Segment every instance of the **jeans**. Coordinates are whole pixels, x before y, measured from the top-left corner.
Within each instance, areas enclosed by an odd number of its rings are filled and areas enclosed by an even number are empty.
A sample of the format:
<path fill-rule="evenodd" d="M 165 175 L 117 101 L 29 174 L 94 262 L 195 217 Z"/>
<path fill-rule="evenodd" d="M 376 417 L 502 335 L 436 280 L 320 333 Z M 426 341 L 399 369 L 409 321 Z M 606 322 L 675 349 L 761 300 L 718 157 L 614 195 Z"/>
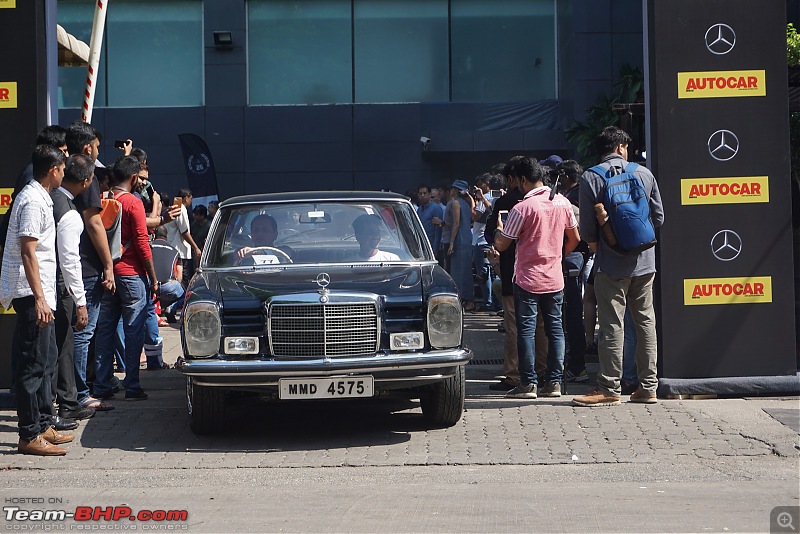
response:
<path fill-rule="evenodd" d="M 87 363 L 90 343 L 93 338 L 99 314 L 101 300 L 105 291 L 98 276 L 83 278 L 84 287 L 86 292 L 88 323 L 82 330 L 73 332 L 74 352 L 75 380 L 78 403 L 84 403 L 90 396 L 89 388 L 87 382 Z"/>
<path fill-rule="evenodd" d="M 17 366 L 15 379 L 19 434 L 21 439 L 29 441 L 48 429 L 51 424 L 50 418 L 53 412 L 51 383 L 58 355 L 55 340 L 55 325 L 53 320 L 41 329 L 37 324 L 37 315 L 34 296 L 15 299 L 12 301 L 17 317 L 12 343 L 12 354 L 16 355 Z"/>
<path fill-rule="evenodd" d="M 535 336 L 537 317 L 541 312 L 548 340 L 546 383 L 561 383 L 563 376 L 563 369 L 565 346 L 564 334 L 562 326 L 562 314 L 563 292 L 540 294 L 531 293 L 514 284 L 514 297 L 518 338 L 518 350 L 520 381 L 522 385 L 537 384 L 537 376 L 534 368 L 535 362 Z"/>
<path fill-rule="evenodd" d="M 153 300 L 147 298 L 147 316 L 145 324 L 145 329 L 144 348 L 146 356 L 148 369 L 152 369 L 159 368 L 163 363 L 163 339 L 160 335 L 158 324 L 158 317 L 155 311 L 155 304 Z"/>
<path fill-rule="evenodd" d="M 628 307 L 637 338 L 635 354 L 637 372 L 640 386 L 644 391 L 655 395 L 658 386 L 657 371 L 657 346 L 656 319 L 653 304 L 652 287 L 655 273 L 627 278 L 617 278 L 600 271 L 595 274 L 595 289 L 598 305 L 598 315 L 600 334 L 598 347 L 600 368 L 597 378 L 598 387 L 610 395 L 621 396 L 621 381 L 623 374 L 623 361 L 625 311 Z"/>
<path fill-rule="evenodd" d="M 481 292 L 483 308 L 487 310 L 491 309 L 493 306 L 492 283 L 493 273 L 488 260 L 484 254 L 489 249 L 489 245 L 473 245 L 473 264 Z"/>
<path fill-rule="evenodd" d="M 111 394 L 112 389 L 111 378 L 113 374 L 114 354 L 114 343 L 112 334 L 121 316 L 123 320 L 125 340 L 125 377 L 122 383 L 127 393 L 138 393 L 142 391 L 139 379 L 139 362 L 145 339 L 145 324 L 147 317 L 147 302 L 149 298 L 145 275 L 116 277 L 116 294 L 105 293 L 100 308 L 101 313 L 97 325 L 98 335 L 95 350 L 96 369 L 95 394 L 102 396 Z"/>
<path fill-rule="evenodd" d="M 567 366 L 570 371 L 578 376 L 585 368 L 586 336 L 583 318 L 583 305 L 582 288 L 580 275 L 584 264 L 584 255 L 578 252 L 573 252 L 564 259 L 565 277 L 564 300 L 564 326 L 566 331 L 569 348 L 569 357 Z"/>
<path fill-rule="evenodd" d="M 175 309 L 182 306 L 185 293 L 184 287 L 182 285 L 179 281 L 172 279 L 161 284 L 159 294 L 159 298 L 162 308 L 165 312 L 174 313 Z"/>
<path fill-rule="evenodd" d="M 624 332 L 623 355 L 623 372 L 621 382 L 631 384 L 638 384 L 636 361 L 636 344 L 637 337 L 632 317 L 629 308 L 626 307 L 624 318 Z"/>

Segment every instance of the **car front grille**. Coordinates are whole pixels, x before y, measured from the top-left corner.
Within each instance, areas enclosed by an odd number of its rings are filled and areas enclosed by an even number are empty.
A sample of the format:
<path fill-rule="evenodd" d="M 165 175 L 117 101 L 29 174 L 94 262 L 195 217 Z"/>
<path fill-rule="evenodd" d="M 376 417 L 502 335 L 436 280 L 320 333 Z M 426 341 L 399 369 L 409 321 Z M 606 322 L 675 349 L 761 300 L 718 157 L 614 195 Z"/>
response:
<path fill-rule="evenodd" d="M 379 331 L 378 311 L 374 303 L 330 303 L 326 304 L 284 304 L 271 306 L 269 316 L 272 352 L 274 357 L 295 359 L 302 358 L 337 357 L 369 355 L 376 353 Z"/>

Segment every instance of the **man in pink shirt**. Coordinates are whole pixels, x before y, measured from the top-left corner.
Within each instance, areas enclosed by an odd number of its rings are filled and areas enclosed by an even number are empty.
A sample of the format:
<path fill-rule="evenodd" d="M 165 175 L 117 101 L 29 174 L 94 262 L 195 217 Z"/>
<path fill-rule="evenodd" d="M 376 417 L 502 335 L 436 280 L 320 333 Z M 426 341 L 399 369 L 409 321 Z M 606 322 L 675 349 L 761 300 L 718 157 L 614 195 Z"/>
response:
<path fill-rule="evenodd" d="M 96 399 L 107 400 L 114 397 L 111 382 L 114 360 L 114 333 L 121 315 L 125 336 L 125 377 L 122 383 L 126 391 L 124 400 L 146 400 L 148 395 L 142 390 L 139 378 L 139 362 L 144 343 L 145 322 L 147 317 L 147 302 L 159 289 L 160 285 L 154 269 L 146 225 L 146 216 L 142 201 L 131 193 L 138 180 L 140 164 L 136 158 L 128 156 L 118 159 L 114 166 L 110 177 L 111 191 L 122 206 L 121 239 L 123 250 L 120 258 L 114 262 L 116 293 L 106 292 L 102 298 L 97 328 L 95 356 L 96 360 L 96 377 L 93 394 Z"/>
<path fill-rule="evenodd" d="M 580 240 L 576 220 L 569 201 L 560 194 L 551 195 L 551 189 L 543 184 L 545 172 L 535 159 L 526 157 L 519 161 L 518 174 L 521 192 L 526 196 L 509 213 L 505 225 L 498 223 L 495 239 L 495 248 L 504 251 L 513 241 L 517 241 L 514 275 L 514 287 L 520 379 L 520 385 L 509 391 L 506 397 L 537 399 L 537 376 L 534 370 L 535 352 L 534 338 L 537 316 L 542 315 L 548 340 L 548 350 L 546 382 L 541 391 L 541 397 L 560 397 L 560 383 L 562 379 L 565 345 L 562 324 L 562 310 L 564 279 L 562 268 L 562 258 L 576 247 Z"/>

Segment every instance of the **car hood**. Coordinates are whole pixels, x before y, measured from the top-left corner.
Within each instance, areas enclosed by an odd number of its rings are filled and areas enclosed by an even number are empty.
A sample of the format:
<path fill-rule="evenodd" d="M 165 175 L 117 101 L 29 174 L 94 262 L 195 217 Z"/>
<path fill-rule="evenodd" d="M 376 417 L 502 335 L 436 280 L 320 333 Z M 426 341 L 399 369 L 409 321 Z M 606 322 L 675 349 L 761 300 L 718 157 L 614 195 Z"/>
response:
<path fill-rule="evenodd" d="M 421 265 L 371 265 L 360 264 L 353 265 L 277 268 L 259 268 L 252 270 L 220 271 L 203 273 L 208 288 L 218 286 L 223 306 L 237 308 L 252 305 L 253 301 L 263 302 L 277 295 L 317 292 L 322 288 L 318 281 L 327 277 L 329 281 L 327 288 L 331 293 L 344 292 L 369 293 L 383 296 L 385 304 L 408 305 L 421 303 L 426 290 L 431 284 L 433 266 Z"/>

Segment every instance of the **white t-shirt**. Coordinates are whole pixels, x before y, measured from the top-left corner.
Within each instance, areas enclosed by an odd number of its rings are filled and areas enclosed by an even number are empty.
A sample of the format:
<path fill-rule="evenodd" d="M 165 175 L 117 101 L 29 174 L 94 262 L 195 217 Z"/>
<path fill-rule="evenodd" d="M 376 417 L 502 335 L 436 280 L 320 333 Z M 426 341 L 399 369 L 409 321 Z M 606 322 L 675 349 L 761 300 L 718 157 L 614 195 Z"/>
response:
<path fill-rule="evenodd" d="M 190 244 L 183 239 L 182 234 L 190 229 L 189 224 L 187 209 L 182 204 L 180 217 L 164 225 L 167 231 L 167 240 L 170 245 L 178 251 L 181 259 L 190 259 L 192 250 Z"/>
<path fill-rule="evenodd" d="M 378 250 L 376 254 L 370 257 L 368 261 L 373 262 L 400 261 L 400 257 L 394 253 L 383 251 Z"/>

